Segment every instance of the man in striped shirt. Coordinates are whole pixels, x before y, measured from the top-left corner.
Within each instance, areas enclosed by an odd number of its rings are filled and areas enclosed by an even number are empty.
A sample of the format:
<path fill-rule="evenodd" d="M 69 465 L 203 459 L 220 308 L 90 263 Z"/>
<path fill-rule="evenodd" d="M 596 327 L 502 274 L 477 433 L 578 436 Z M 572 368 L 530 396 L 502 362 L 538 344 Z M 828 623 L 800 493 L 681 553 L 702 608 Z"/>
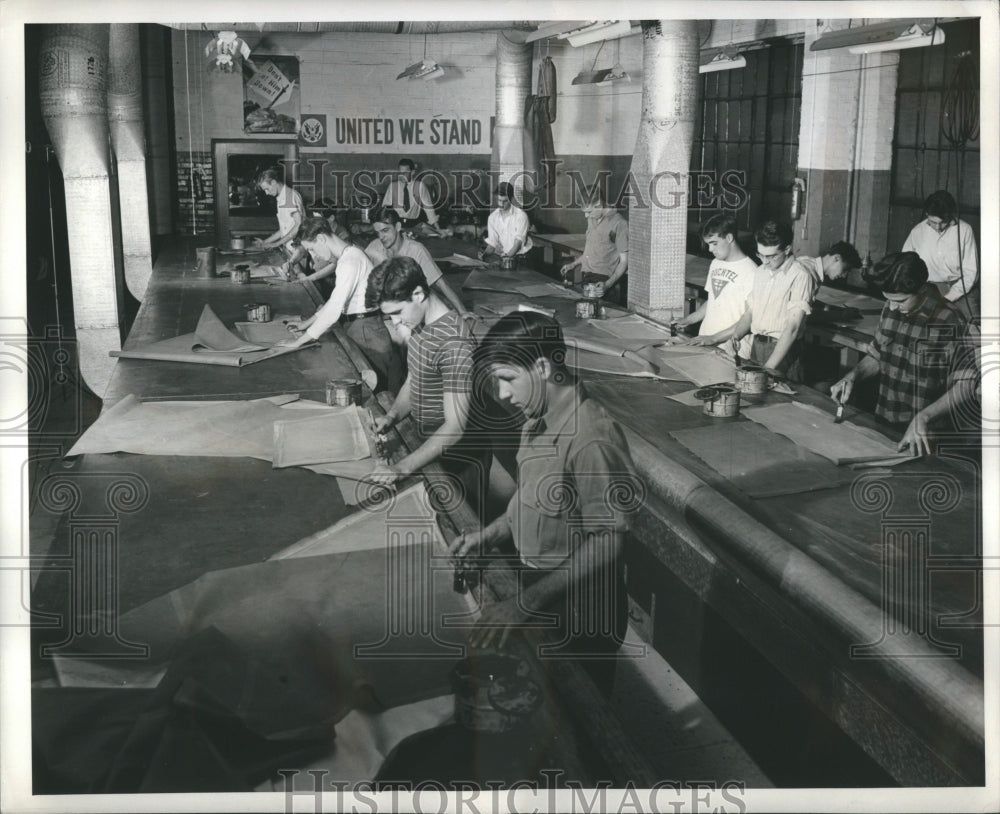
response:
<path fill-rule="evenodd" d="M 378 466 L 370 477 L 374 482 L 387 485 L 418 471 L 432 462 L 439 461 L 447 474 L 459 480 L 473 509 L 480 507 L 492 456 L 488 446 L 475 446 L 467 433 L 472 403 L 472 353 L 474 345 L 471 330 L 471 318 L 457 314 L 431 289 L 419 264 L 410 257 L 394 257 L 378 265 L 369 277 L 367 297 L 368 306 L 378 306 L 395 324 L 411 334 L 407 347 L 408 375 L 393 404 L 386 414 L 376 420 L 374 430 L 382 434 L 404 417 L 412 415 L 422 444 L 395 464 Z"/>
<path fill-rule="evenodd" d="M 831 397 L 841 405 L 849 399 L 856 381 L 879 374 L 879 385 L 876 415 L 888 422 L 907 427 L 898 448 L 918 455 L 931 454 L 932 425 L 937 432 L 976 401 L 979 382 L 978 337 L 975 329 L 953 304 L 948 302 L 934 284 L 928 284 L 928 270 L 923 260 L 914 251 L 888 255 L 878 262 L 865 279 L 881 288 L 886 301 L 876 333 L 859 364 L 831 388 Z"/>

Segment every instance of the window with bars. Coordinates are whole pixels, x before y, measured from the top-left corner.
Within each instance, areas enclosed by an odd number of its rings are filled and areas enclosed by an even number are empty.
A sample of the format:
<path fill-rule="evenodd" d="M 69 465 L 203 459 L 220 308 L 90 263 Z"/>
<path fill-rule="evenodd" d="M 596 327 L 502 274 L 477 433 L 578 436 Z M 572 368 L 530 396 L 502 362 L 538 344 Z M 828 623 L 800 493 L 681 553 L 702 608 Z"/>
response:
<path fill-rule="evenodd" d="M 900 52 L 896 97 L 896 117 L 893 141 L 888 241 L 888 251 L 899 251 L 912 227 L 922 219 L 923 201 L 935 190 L 944 189 L 950 192 L 958 202 L 961 218 L 972 226 L 978 242 L 980 233 L 980 146 L 978 137 L 961 146 L 953 144 L 946 138 L 945 131 L 954 134 L 954 121 L 943 132 L 942 124 L 948 115 L 953 121 L 957 110 L 950 104 L 960 60 L 966 53 L 976 64 L 974 93 L 979 93 L 979 20 L 975 19 L 942 24 L 946 37 L 944 44 L 931 47 L 907 49 Z"/>
<path fill-rule="evenodd" d="M 691 170 L 703 191 L 692 190 L 688 219 L 693 228 L 721 210 L 734 211 L 740 229 L 752 231 L 766 218 L 789 219 L 792 184 L 796 173 L 800 121 L 804 48 L 801 42 L 777 41 L 765 48 L 744 52 L 746 68 L 708 73 L 701 75 L 701 102 L 693 146 Z M 732 174 L 723 182 L 723 173 L 741 173 L 739 183 L 746 193 L 735 212 L 733 205 L 738 196 L 725 190 L 734 186 Z M 709 193 L 709 178 L 716 179 Z"/>

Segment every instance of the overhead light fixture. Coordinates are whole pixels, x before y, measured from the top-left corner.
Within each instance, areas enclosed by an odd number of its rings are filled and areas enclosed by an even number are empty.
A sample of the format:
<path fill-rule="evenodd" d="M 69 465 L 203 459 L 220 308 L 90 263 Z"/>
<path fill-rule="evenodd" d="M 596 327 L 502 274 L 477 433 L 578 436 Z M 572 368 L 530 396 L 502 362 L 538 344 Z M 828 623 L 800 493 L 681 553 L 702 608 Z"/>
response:
<path fill-rule="evenodd" d="M 444 69 L 435 61 L 427 58 L 427 36 L 425 33 L 424 38 L 424 52 L 422 60 L 409 66 L 397 75 L 396 79 L 421 79 L 428 80 L 443 75 Z"/>
<path fill-rule="evenodd" d="M 859 55 L 900 50 L 918 47 L 926 47 L 943 44 L 945 40 L 945 33 L 941 28 L 936 26 L 928 33 L 923 33 L 919 26 L 915 26 L 908 33 L 888 42 L 866 44 L 847 48 L 851 54 Z"/>
<path fill-rule="evenodd" d="M 846 48 L 852 53 L 859 54 L 898 50 L 909 48 L 936 45 L 944 42 L 944 33 L 933 19 L 915 19 L 911 18 L 885 22 L 828 32 L 824 33 L 810 45 L 810 51 L 816 51 Z"/>
<path fill-rule="evenodd" d="M 396 77 L 397 80 L 406 78 L 411 79 L 430 79 L 442 75 L 444 70 L 436 61 L 424 59 L 424 60 L 409 66 Z"/>
<path fill-rule="evenodd" d="M 699 73 L 705 73 L 735 69 L 741 69 L 746 67 L 746 59 L 734 49 L 724 49 L 712 54 L 702 57 L 703 61 L 699 64 Z"/>
<path fill-rule="evenodd" d="M 617 64 L 610 68 L 597 71 L 581 71 L 571 82 L 572 85 L 588 84 L 609 84 L 615 81 L 630 81 L 630 77 L 620 64 Z"/>
<path fill-rule="evenodd" d="M 605 21 L 587 27 L 576 32 L 570 32 L 558 35 L 558 39 L 567 39 L 572 47 L 581 47 L 595 42 L 612 40 L 627 36 L 633 33 L 639 33 L 641 29 L 637 27 L 634 32 L 630 20 L 623 20 L 619 21 Z"/>
<path fill-rule="evenodd" d="M 539 40 L 554 37 L 571 32 L 578 31 L 595 24 L 599 21 L 577 20 L 575 21 L 557 21 L 551 22 L 538 26 L 536 30 L 527 36 L 524 40 L 526 44 Z"/>

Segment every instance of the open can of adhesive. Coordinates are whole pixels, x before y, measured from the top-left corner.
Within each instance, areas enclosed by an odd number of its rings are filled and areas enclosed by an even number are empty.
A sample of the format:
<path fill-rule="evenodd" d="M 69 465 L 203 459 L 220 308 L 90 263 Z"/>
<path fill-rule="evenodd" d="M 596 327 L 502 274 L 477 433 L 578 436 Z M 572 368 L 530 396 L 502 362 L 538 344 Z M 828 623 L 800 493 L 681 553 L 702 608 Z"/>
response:
<path fill-rule="evenodd" d="M 349 406 L 360 403 L 362 395 L 362 381 L 355 379 L 334 379 L 328 381 L 326 387 L 326 401 L 329 406 Z"/>
<path fill-rule="evenodd" d="M 231 272 L 231 281 L 233 284 L 246 285 L 250 283 L 250 270 L 248 266 L 235 266 Z"/>
<path fill-rule="evenodd" d="M 247 321 L 252 322 L 258 322 L 263 323 L 270 322 L 272 317 L 270 304 L 265 303 L 254 303 L 243 306 L 247 309 Z"/>
<path fill-rule="evenodd" d="M 604 282 L 584 282 L 582 286 L 584 297 L 592 299 L 600 299 L 605 294 L 605 286 Z"/>
<path fill-rule="evenodd" d="M 695 391 L 694 397 L 703 401 L 703 414 L 713 417 L 733 417 L 739 413 L 740 403 L 740 392 L 734 386 L 727 383 L 721 383 L 708 386 Z"/>
<path fill-rule="evenodd" d="M 600 300 L 594 299 L 583 299 L 576 302 L 576 317 L 584 319 L 595 319 L 600 318 L 602 311 Z"/>
<path fill-rule="evenodd" d="M 758 365 L 745 363 L 740 367 L 736 368 L 735 375 L 735 384 L 738 390 L 746 394 L 762 394 L 766 392 L 768 387 L 768 376 L 764 368 Z"/>

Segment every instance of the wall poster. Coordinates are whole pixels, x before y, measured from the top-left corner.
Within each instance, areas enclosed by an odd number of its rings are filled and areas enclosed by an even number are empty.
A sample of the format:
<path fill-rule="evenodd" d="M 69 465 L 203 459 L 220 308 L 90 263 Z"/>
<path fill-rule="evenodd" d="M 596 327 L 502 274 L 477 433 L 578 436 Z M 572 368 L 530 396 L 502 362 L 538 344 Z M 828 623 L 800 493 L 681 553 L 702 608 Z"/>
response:
<path fill-rule="evenodd" d="M 244 134 L 274 133 L 279 134 L 294 134 L 298 132 L 300 113 L 299 62 L 297 57 L 254 54 L 243 62 L 244 110 Z"/>

